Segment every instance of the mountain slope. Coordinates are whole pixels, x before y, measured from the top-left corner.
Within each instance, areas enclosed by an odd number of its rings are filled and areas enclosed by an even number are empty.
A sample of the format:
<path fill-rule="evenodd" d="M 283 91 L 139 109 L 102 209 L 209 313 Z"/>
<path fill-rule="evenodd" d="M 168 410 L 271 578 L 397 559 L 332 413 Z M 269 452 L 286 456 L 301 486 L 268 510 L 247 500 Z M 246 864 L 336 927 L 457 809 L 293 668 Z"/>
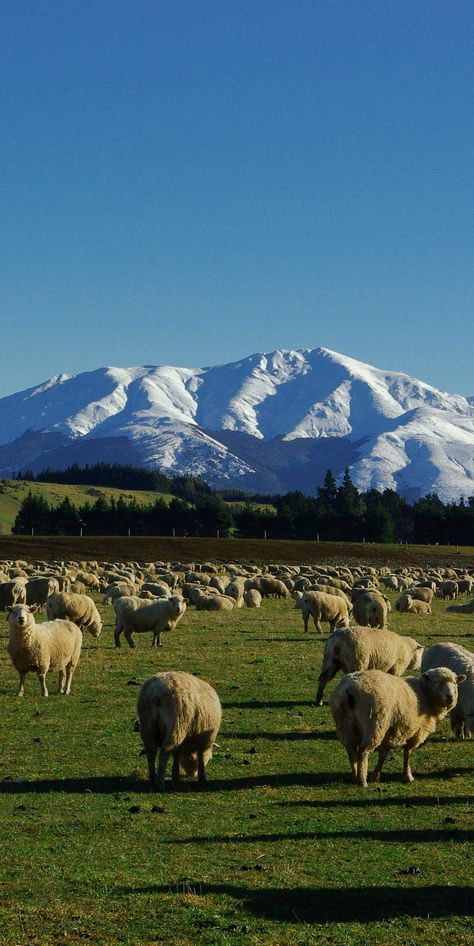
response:
<path fill-rule="evenodd" d="M 361 488 L 395 489 L 411 498 L 436 490 L 444 500 L 474 493 L 474 399 L 445 393 L 405 374 L 381 370 L 324 348 L 256 354 L 231 364 L 200 369 L 159 366 L 124 368 L 106 367 L 72 376 L 61 374 L 40 385 L 0 400 L 0 474 L 7 475 L 20 467 L 66 466 L 80 455 L 89 463 L 103 456 L 121 462 L 138 462 L 170 473 L 189 472 L 201 475 L 214 486 L 239 485 L 252 489 L 276 490 L 298 488 L 313 491 L 329 466 L 336 474 L 349 465 L 353 481 Z"/>

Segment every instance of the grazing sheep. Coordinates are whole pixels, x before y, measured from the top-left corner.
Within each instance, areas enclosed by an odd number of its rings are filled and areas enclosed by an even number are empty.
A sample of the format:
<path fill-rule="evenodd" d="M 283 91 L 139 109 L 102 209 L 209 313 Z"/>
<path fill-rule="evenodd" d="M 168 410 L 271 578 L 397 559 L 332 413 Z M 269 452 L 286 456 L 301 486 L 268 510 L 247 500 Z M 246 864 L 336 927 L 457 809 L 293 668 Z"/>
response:
<path fill-rule="evenodd" d="M 45 606 L 47 615 L 49 620 L 64 618 L 74 622 L 80 629 L 87 628 L 96 639 L 100 636 L 102 625 L 101 617 L 95 604 L 91 597 L 85 594 L 79 594 L 62 592 L 57 592 L 50 595 L 46 600 Z"/>
<path fill-rule="evenodd" d="M 175 783 L 179 780 L 180 766 L 189 777 L 197 776 L 200 784 L 206 781 L 205 767 L 211 758 L 213 746 L 221 723 L 222 710 L 218 695 L 210 684 L 188 673 L 170 671 L 155 675 L 144 683 L 139 694 L 137 704 L 141 736 L 147 758 L 149 779 L 151 788 L 160 791 L 165 791 L 165 774 L 169 756 L 173 755 L 172 779 Z M 158 773 L 155 768 L 158 749 L 159 753 Z"/>
<path fill-rule="evenodd" d="M 456 706 L 451 712 L 451 727 L 457 738 L 462 739 L 474 732 L 474 654 L 466 648 L 454 643 L 446 642 L 433 645 L 424 652 L 422 663 L 422 670 L 426 671 L 436 666 L 446 666 L 456 674 L 465 675 L 465 681 L 459 684 L 458 702 Z"/>
<path fill-rule="evenodd" d="M 329 636 L 326 642 L 316 698 L 316 705 L 322 705 L 325 686 L 341 669 L 345 674 L 370 669 L 377 669 L 400 677 L 406 670 L 419 670 L 423 648 L 412 638 L 399 635 L 386 629 L 375 631 L 370 627 L 351 627 L 336 630 Z"/>
<path fill-rule="evenodd" d="M 6 610 L 7 607 L 26 602 L 26 583 L 23 581 L 19 581 L 15 579 L 0 584 L 0 610 Z"/>
<path fill-rule="evenodd" d="M 438 596 L 445 600 L 455 600 L 458 596 L 458 585 L 456 581 L 452 580 L 442 581 L 438 589 Z"/>
<path fill-rule="evenodd" d="M 260 608 L 262 599 L 261 593 L 256 589 L 249 589 L 244 592 L 244 598 L 243 596 L 244 604 L 249 608 Z"/>
<path fill-rule="evenodd" d="M 82 641 L 82 633 L 74 622 L 63 620 L 55 620 L 46 622 L 39 625 L 35 623 L 34 615 L 38 609 L 37 605 L 20 604 L 12 607 L 8 606 L 9 643 L 7 649 L 13 664 L 20 675 L 20 687 L 17 695 L 23 697 L 25 680 L 28 672 L 35 670 L 40 681 L 42 695 L 47 698 L 46 675 L 50 670 L 59 672 L 59 693 L 69 695 L 72 677 L 80 656 Z"/>
<path fill-rule="evenodd" d="M 271 576 L 265 575 L 260 577 L 260 583 L 258 589 L 263 597 L 287 598 L 289 596 L 290 592 L 284 582 Z"/>
<path fill-rule="evenodd" d="M 131 634 L 149 631 L 153 631 L 153 637 L 152 646 L 161 646 L 161 634 L 172 630 L 186 611 L 186 603 L 180 595 L 174 595 L 169 598 L 157 599 L 150 604 L 145 604 L 140 598 L 140 607 L 136 607 L 134 603 L 127 609 L 125 602 L 122 606 L 120 617 L 121 621 L 120 625 L 116 622 L 114 638 L 116 647 L 120 648 L 120 636 L 123 629 L 129 647 L 134 648 L 135 644 Z"/>
<path fill-rule="evenodd" d="M 340 597 L 315 591 L 306 591 L 303 595 L 301 608 L 304 625 L 304 631 L 307 633 L 309 617 L 312 616 L 316 629 L 319 633 L 323 633 L 321 621 L 328 621 L 332 632 L 336 627 L 349 626 L 349 612 L 347 604 Z"/>
<path fill-rule="evenodd" d="M 109 585 L 105 590 L 102 601 L 105 604 L 113 603 L 116 598 L 123 596 L 134 595 L 136 589 L 134 585 L 127 581 L 118 581 Z"/>
<path fill-rule="evenodd" d="M 365 591 L 357 597 L 353 605 L 353 617 L 358 626 L 367 626 L 373 628 L 384 628 L 387 624 L 387 603 L 383 595 L 376 591 L 375 590 Z"/>
<path fill-rule="evenodd" d="M 435 595 L 434 590 L 430 587 L 426 587 L 419 585 L 406 589 L 406 593 L 410 595 L 413 599 L 422 601 L 427 603 L 431 605 Z"/>
<path fill-rule="evenodd" d="M 435 729 L 437 721 L 456 705 L 458 697 L 458 685 L 466 679 L 464 675 L 458 676 L 446 667 L 438 667 L 423 673 L 421 677 L 400 678 L 375 669 L 348 674 L 336 687 L 330 697 L 330 707 L 335 722 L 337 737 L 347 750 L 351 767 L 355 780 L 363 787 L 367 787 L 367 771 L 369 754 L 378 748 L 378 761 L 371 780 L 377 781 L 385 759 L 392 748 L 404 747 L 403 780 L 407 782 L 413 781 L 410 765 L 410 753 L 424 742 Z"/>

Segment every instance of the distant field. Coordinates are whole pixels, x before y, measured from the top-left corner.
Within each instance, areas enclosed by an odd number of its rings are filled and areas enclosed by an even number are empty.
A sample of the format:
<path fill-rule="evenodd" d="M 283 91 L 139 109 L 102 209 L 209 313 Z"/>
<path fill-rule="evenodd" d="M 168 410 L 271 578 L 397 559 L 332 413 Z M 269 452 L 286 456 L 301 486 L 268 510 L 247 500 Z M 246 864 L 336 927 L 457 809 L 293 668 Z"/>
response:
<path fill-rule="evenodd" d="M 99 641 L 84 633 L 83 652 L 68 699 L 57 695 L 52 674 L 49 700 L 41 699 L 35 674 L 28 675 L 24 700 L 15 697 L 19 679 L 5 654 L 0 663 L 2 746 L 0 758 L 0 832 L 2 839 L 0 935 L 1 946 L 166 946 L 433 946 L 472 946 L 474 741 L 454 742 L 447 720 L 413 758 L 414 784 L 401 782 L 402 751 L 391 752 L 380 783 L 363 790 L 352 783 L 346 754 L 336 738 L 329 708 L 313 706 L 324 641 L 312 628 L 304 635 L 301 617 L 291 601 L 265 601 L 261 610 L 211 614 L 190 609 L 159 651 L 151 648 L 148 634 L 137 635 L 136 650 L 113 648 L 112 610 L 95 597 L 106 623 Z M 215 685 L 223 704 L 223 722 L 205 790 L 184 778 L 179 790 L 160 795 L 149 794 L 140 738 L 133 728 L 138 684 L 160 669 L 180 669 L 198 674 Z M 449 638 L 473 649 L 473 615 L 446 615 L 444 602 L 436 600 L 430 617 L 390 613 L 390 627 L 428 644 Z M 5 653 L 7 622 L 0 613 L 0 646 Z"/>
<path fill-rule="evenodd" d="M 340 543 L 253 539 L 231 539 L 155 536 L 86 536 L 81 537 L 53 536 L 5 536 L 0 536 L 0 558 L 20 558 L 54 560 L 58 558 L 120 560 L 164 560 L 188 562 L 202 562 L 211 560 L 253 562 L 258 563 L 285 562 L 290 564 L 331 562 L 336 563 L 361 563 L 390 566 L 439 564 L 474 567 L 474 547 L 469 547 L 433 546 L 365 545 L 358 543 Z"/>
<path fill-rule="evenodd" d="M 129 502 L 134 498 L 139 505 L 151 505 L 160 497 L 169 503 L 173 497 L 169 494 L 159 493 L 151 491 L 127 490 L 98 486 L 54 484 L 12 480 L 2 480 L 0 484 L 0 535 L 9 535 L 22 502 L 31 490 L 34 496 L 43 496 L 51 506 L 56 507 L 67 497 L 76 506 L 81 506 L 88 502 L 92 504 L 101 496 L 109 500 L 113 497 L 116 501 L 122 496 L 125 501 Z"/>

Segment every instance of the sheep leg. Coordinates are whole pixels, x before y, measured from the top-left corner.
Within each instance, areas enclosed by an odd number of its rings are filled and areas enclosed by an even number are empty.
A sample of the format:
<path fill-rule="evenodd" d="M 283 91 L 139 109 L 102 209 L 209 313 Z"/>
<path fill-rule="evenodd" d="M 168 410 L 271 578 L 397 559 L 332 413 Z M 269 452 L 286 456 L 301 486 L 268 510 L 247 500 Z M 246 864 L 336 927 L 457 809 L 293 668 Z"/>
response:
<path fill-rule="evenodd" d="M 324 633 L 319 617 L 315 616 L 313 617 L 315 627 L 318 633 L 322 634 Z"/>
<path fill-rule="evenodd" d="M 154 631 L 154 634 L 152 644 L 155 647 L 162 646 L 161 635 L 161 631 Z"/>
<path fill-rule="evenodd" d="M 369 749 L 361 749 L 360 746 L 357 755 L 357 782 L 362 787 L 367 787 L 367 778 L 369 755 Z"/>
<path fill-rule="evenodd" d="M 309 613 L 303 612 L 303 618 L 304 628 L 304 632 L 307 633 L 308 629 L 308 627 Z"/>
<path fill-rule="evenodd" d="M 206 777 L 204 760 L 202 752 L 198 752 L 198 782 L 202 784 L 207 781 Z"/>
<path fill-rule="evenodd" d="M 24 672 L 19 674 L 20 678 L 20 684 L 17 696 L 19 697 L 23 697 L 24 695 L 24 687 L 26 679 L 27 674 L 28 673 Z"/>
<path fill-rule="evenodd" d="M 357 781 L 357 747 L 348 747 L 347 752 L 352 773 L 354 780 Z"/>
<path fill-rule="evenodd" d="M 123 625 L 120 625 L 116 624 L 114 633 L 114 637 L 115 647 L 119 649 L 121 645 L 120 640 L 120 636 L 123 629 Z"/>
<path fill-rule="evenodd" d="M 413 782 L 414 778 L 411 771 L 409 758 L 411 750 L 406 746 L 404 747 L 403 762 L 403 782 Z"/>
<path fill-rule="evenodd" d="M 128 643 L 131 648 L 135 648 L 135 644 L 132 637 L 132 630 L 127 627 L 124 627 L 124 631 L 125 637 Z"/>
<path fill-rule="evenodd" d="M 389 750 L 385 750 L 379 747 L 378 754 L 378 759 L 377 764 L 375 768 L 370 777 L 370 781 L 379 781 L 379 777 L 383 766 L 388 754 L 389 754 Z"/>
<path fill-rule="evenodd" d="M 42 696 L 47 697 L 48 697 L 48 690 L 46 684 L 46 672 L 42 673 L 38 671 L 38 676 L 40 683 Z"/>
<path fill-rule="evenodd" d="M 321 671 L 315 702 L 317 706 L 321 706 L 323 703 L 323 696 L 324 690 L 328 682 L 334 678 L 340 668 L 340 664 L 333 664 Z"/>
<path fill-rule="evenodd" d="M 66 668 L 66 685 L 64 691 L 65 695 L 69 695 L 71 688 L 71 684 L 74 671 L 76 665 L 71 661 Z"/>
<path fill-rule="evenodd" d="M 166 769 L 169 757 L 172 752 L 163 748 L 160 751 L 158 771 L 156 777 L 156 789 L 161 792 L 165 792 L 165 777 Z"/>
<path fill-rule="evenodd" d="M 58 691 L 60 694 L 64 694 L 66 687 L 66 671 L 67 670 L 63 669 L 59 671 L 59 680 Z"/>
<path fill-rule="evenodd" d="M 157 746 L 158 745 L 154 744 L 147 748 L 146 751 L 148 768 L 148 772 L 151 791 L 155 789 L 156 771 L 156 764 Z"/>
<path fill-rule="evenodd" d="M 180 780 L 180 774 L 179 755 L 179 751 L 176 751 L 173 756 L 172 775 L 172 780 L 176 785 Z"/>

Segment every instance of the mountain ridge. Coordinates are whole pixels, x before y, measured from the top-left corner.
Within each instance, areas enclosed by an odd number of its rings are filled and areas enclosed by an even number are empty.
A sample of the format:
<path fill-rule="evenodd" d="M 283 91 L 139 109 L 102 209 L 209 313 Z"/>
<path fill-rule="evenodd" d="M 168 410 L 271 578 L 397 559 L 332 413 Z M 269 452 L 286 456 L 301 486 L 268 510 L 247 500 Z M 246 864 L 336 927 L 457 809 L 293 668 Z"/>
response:
<path fill-rule="evenodd" d="M 164 365 L 121 367 L 107 366 L 76 374 L 60 373 L 40 384 L 0 399 L 0 475 L 5 476 L 27 466 L 37 472 L 45 466 L 65 467 L 74 455 L 88 456 L 91 463 L 102 456 L 121 462 L 124 453 L 141 465 L 158 467 L 167 473 L 196 473 L 215 486 L 238 486 L 264 492 L 272 481 L 274 491 L 298 487 L 313 492 L 328 466 L 338 475 L 348 465 L 354 483 L 361 489 L 393 489 L 411 497 L 437 491 L 444 502 L 474 493 L 474 398 L 444 392 L 404 373 L 380 369 L 323 347 L 256 353 L 225 365 L 192 368 Z"/>

